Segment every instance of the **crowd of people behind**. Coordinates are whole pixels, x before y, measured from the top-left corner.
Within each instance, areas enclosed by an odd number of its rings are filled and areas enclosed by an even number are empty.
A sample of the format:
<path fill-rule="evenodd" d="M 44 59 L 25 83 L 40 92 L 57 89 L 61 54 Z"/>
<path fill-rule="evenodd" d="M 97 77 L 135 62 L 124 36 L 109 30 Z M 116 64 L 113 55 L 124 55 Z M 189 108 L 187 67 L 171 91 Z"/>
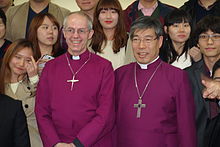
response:
<path fill-rule="evenodd" d="M 220 117 L 219 113 L 220 101 L 220 0 L 190 0 L 186 2 L 179 9 L 158 0 L 136 0 L 123 11 L 119 0 L 75 0 L 81 11 L 72 12 L 47 0 L 30 0 L 14 7 L 13 0 L 1 0 L 0 5 L 0 121 L 0 146 L 9 147 L 144 147 L 220 147 Z"/>

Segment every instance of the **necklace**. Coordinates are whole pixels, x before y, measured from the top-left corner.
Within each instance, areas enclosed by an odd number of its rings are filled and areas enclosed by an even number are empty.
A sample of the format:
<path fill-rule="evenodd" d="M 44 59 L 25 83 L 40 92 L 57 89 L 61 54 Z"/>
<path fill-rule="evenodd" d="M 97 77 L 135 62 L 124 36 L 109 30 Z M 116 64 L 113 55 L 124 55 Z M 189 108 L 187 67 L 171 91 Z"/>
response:
<path fill-rule="evenodd" d="M 67 52 L 66 55 L 65 53 L 66 59 L 68 63 L 68 65 L 72 74 L 73 75 L 72 80 L 67 80 L 67 82 L 71 82 L 71 91 L 72 91 L 74 83 L 77 82 L 79 82 L 79 80 L 76 80 L 75 77 L 82 68 L 87 64 L 90 59 L 91 55 L 91 53 L 89 53 L 89 57 L 88 58 L 78 70 L 74 73 L 74 72 L 70 64 L 70 62 L 67 56 Z"/>
<path fill-rule="evenodd" d="M 141 109 L 146 107 L 146 104 L 142 104 L 142 98 L 145 93 L 146 90 L 149 84 L 157 71 L 159 67 L 162 63 L 161 61 L 160 63 L 156 68 L 155 70 L 152 74 L 150 78 L 145 86 L 145 87 L 142 93 L 140 95 L 140 91 L 137 83 L 136 68 L 137 65 L 135 63 L 134 72 L 135 85 L 139 99 L 138 97 L 138 103 L 136 104 L 134 104 L 134 108 L 137 108 L 137 113 L 136 117 L 139 118 L 141 117 Z"/>

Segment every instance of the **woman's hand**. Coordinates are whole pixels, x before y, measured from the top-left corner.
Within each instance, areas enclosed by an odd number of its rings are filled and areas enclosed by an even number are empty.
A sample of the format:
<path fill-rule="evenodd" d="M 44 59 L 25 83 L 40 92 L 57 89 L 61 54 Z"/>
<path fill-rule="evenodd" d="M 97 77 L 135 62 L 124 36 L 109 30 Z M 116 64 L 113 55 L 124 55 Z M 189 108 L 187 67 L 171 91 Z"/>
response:
<path fill-rule="evenodd" d="M 39 63 L 35 62 L 35 61 L 32 55 L 31 57 L 31 61 L 30 61 L 26 64 L 26 68 L 28 76 L 31 77 L 36 76 L 38 73 L 38 68 L 37 64 Z"/>
<path fill-rule="evenodd" d="M 194 46 L 195 47 L 193 47 L 189 50 L 189 54 L 192 58 L 194 62 L 198 62 L 200 59 L 201 61 L 202 55 L 199 48 Z"/>

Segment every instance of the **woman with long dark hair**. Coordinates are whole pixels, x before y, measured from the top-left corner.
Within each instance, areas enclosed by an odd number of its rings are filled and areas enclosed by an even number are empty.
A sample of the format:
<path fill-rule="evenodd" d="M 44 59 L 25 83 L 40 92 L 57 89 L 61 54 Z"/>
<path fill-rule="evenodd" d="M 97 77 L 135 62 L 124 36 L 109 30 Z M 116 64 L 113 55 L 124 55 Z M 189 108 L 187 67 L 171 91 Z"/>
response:
<path fill-rule="evenodd" d="M 127 40 L 128 37 L 126 32 L 125 27 L 122 8 L 118 0 L 100 0 L 95 10 L 93 24 L 94 34 L 92 38 L 90 46 L 95 53 L 107 59 L 112 62 L 113 68 L 115 69 L 123 65 L 124 65 L 125 55 Z"/>
<path fill-rule="evenodd" d="M 192 22 L 191 18 L 184 10 L 176 9 L 169 14 L 165 17 L 164 28 L 164 36 L 163 45 L 161 48 L 160 53 L 160 57 L 166 62 L 182 69 L 191 66 L 192 62 L 191 58 L 195 56 L 190 56 L 189 51 L 189 49 L 193 47 L 193 42 L 191 37 L 193 32 Z M 193 58 L 196 62 L 198 60 L 202 57 L 198 57 L 199 59 Z"/>

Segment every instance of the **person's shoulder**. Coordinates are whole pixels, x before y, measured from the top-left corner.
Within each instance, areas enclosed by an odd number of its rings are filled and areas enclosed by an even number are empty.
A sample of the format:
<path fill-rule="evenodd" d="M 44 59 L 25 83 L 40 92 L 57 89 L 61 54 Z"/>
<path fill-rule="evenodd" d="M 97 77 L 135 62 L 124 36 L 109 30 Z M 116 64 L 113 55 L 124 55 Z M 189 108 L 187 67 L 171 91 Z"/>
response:
<path fill-rule="evenodd" d="M 120 67 L 115 70 L 115 73 L 118 74 L 128 72 L 132 71 L 131 70 L 133 66 L 134 68 L 134 64 L 136 64 L 136 62 L 132 62 L 132 63 L 127 64 Z"/>
<path fill-rule="evenodd" d="M 54 3 L 50 2 L 49 5 L 51 7 L 54 9 L 58 9 L 63 13 L 66 15 L 70 13 L 70 10 L 69 10 Z"/>
<path fill-rule="evenodd" d="M 91 54 L 93 64 L 94 63 L 98 65 L 108 65 L 112 63 L 108 60 L 100 56 L 95 54 L 95 53 L 90 52 Z"/>
<path fill-rule="evenodd" d="M 158 6 L 162 9 L 168 10 L 171 11 L 175 9 L 176 7 L 173 6 L 168 4 L 163 3 L 159 1 L 158 2 Z"/>
<path fill-rule="evenodd" d="M 179 68 L 167 63 L 163 61 L 161 62 L 163 62 L 162 66 L 165 71 L 166 69 L 166 71 L 171 73 L 174 72 L 183 72 L 183 70 Z"/>
<path fill-rule="evenodd" d="M 30 4 L 28 2 L 24 2 L 24 3 L 14 6 L 9 7 L 9 8 L 6 13 L 7 14 L 13 14 L 17 13 L 20 9 L 25 8 Z"/>
<path fill-rule="evenodd" d="M 197 0 L 189 0 L 187 1 L 179 8 L 185 10 L 188 8 L 192 8 L 193 7 L 196 2 L 197 4 Z"/>
<path fill-rule="evenodd" d="M 195 62 L 190 66 L 184 69 L 184 70 L 188 72 L 192 72 L 196 70 L 202 70 L 204 63 L 204 62 L 205 61 L 201 60 L 197 62 Z"/>
<path fill-rule="evenodd" d="M 20 104 L 21 106 L 21 101 L 17 100 L 14 99 L 6 95 L 2 94 L 0 94 L 0 102 L 1 106 L 4 106 L 8 108 L 11 107 L 9 108 L 14 108 L 19 106 Z"/>
<path fill-rule="evenodd" d="M 51 60 L 46 63 L 49 64 L 53 64 L 51 65 L 56 64 L 60 64 L 61 61 L 65 59 L 65 53 L 61 54 L 63 55 L 58 56 Z"/>
<path fill-rule="evenodd" d="M 10 45 L 12 42 L 6 39 L 3 40 L 5 40 L 5 44 Z"/>
<path fill-rule="evenodd" d="M 128 6 L 124 11 L 129 11 L 129 10 L 134 8 L 138 8 L 138 6 L 139 0 L 137 0 L 135 1 Z"/>

